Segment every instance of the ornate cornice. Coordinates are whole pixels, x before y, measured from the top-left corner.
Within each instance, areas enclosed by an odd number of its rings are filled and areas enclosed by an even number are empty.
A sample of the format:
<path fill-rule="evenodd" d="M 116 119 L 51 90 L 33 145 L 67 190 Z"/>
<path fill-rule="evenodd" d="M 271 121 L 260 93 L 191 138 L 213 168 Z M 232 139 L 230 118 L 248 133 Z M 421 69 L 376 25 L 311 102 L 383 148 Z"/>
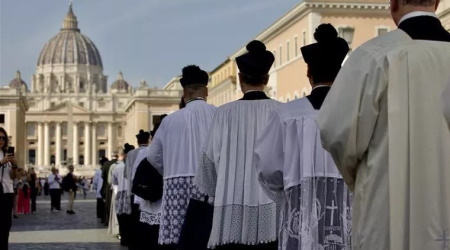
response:
<path fill-rule="evenodd" d="M 387 3 L 376 2 L 368 3 L 363 0 L 358 1 L 354 0 L 340 1 L 336 0 L 325 1 L 305 0 L 300 3 L 289 11 L 274 23 L 254 38 L 254 39 L 266 42 L 288 28 L 292 24 L 303 18 L 308 14 L 312 12 L 337 11 L 385 11 L 389 10 L 389 4 Z M 233 60 L 237 57 L 245 52 L 247 48 L 243 47 L 229 58 Z"/>
<path fill-rule="evenodd" d="M 389 5 L 387 2 L 386 4 L 380 3 L 362 3 L 363 1 L 359 3 L 337 2 L 329 2 L 309 1 L 305 3 L 307 7 L 317 9 L 339 9 L 360 10 L 389 10 Z"/>

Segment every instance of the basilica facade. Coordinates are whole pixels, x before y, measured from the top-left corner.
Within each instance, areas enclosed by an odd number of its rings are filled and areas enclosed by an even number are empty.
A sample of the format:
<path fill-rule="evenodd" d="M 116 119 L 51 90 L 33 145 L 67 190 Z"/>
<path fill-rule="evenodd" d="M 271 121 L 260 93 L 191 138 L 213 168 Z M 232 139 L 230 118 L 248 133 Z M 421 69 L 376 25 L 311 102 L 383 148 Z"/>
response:
<path fill-rule="evenodd" d="M 26 84 L 19 71 L 7 87 L 0 89 L 0 123 L 9 133 L 11 144 L 16 147 L 19 162 L 29 167 L 35 167 L 42 172 L 47 172 L 51 166 L 62 168 L 72 163 L 80 169 L 92 169 L 96 167 L 100 157 L 105 156 L 109 158 L 118 152 L 125 142 L 136 144 L 135 134 L 141 129 L 151 130 L 161 114 L 170 113 L 178 109 L 181 93 L 179 89 L 156 89 L 148 87 L 145 81 L 141 82 L 137 88 L 133 88 L 124 78 L 122 71 L 118 74 L 117 79 L 108 87 L 108 77 L 103 74 L 103 66 L 100 52 L 92 41 L 80 31 L 77 19 L 71 5 L 65 18 L 60 32 L 46 43 L 39 56 L 35 73 L 32 77 L 31 85 Z"/>

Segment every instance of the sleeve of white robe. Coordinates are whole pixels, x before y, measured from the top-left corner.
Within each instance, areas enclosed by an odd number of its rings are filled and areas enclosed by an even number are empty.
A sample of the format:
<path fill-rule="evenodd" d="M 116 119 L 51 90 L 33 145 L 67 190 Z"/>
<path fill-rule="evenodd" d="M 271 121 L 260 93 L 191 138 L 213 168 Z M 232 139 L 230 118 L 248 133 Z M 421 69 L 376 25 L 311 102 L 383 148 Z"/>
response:
<path fill-rule="evenodd" d="M 450 80 L 446 87 L 443 93 L 442 98 L 443 109 L 444 115 L 450 127 Z"/>
<path fill-rule="evenodd" d="M 115 168 L 112 174 L 113 177 L 112 182 L 113 185 L 117 185 L 118 187 L 119 183 L 119 177 L 118 179 L 119 172 L 119 168 Z"/>
<path fill-rule="evenodd" d="M 116 163 L 114 163 L 110 168 L 108 173 L 108 177 L 107 181 L 109 185 L 112 185 L 113 179 L 112 181 L 113 177 L 113 173 L 116 167 Z"/>
<path fill-rule="evenodd" d="M 331 154 L 345 181 L 351 190 L 353 190 L 356 177 L 358 161 L 361 161 L 368 148 L 378 117 L 380 100 L 385 93 L 387 82 L 385 74 L 382 67 L 369 53 L 362 49 L 357 49 L 351 55 L 338 75 L 317 117 L 317 121 L 321 134 L 322 146 Z"/>
<path fill-rule="evenodd" d="M 216 187 L 217 183 L 217 167 L 219 160 L 221 144 L 220 145 L 221 127 L 221 123 L 219 120 L 218 114 L 216 113 L 213 119 L 212 124 L 208 133 L 205 139 L 203 149 L 200 154 L 202 154 L 199 159 L 199 166 L 196 173 L 195 182 L 200 192 L 213 197 L 215 196 Z"/>
<path fill-rule="evenodd" d="M 255 143 L 254 162 L 255 166 L 261 186 L 270 199 L 278 203 L 282 202 L 284 187 L 284 152 L 285 128 L 278 113 L 276 112 L 272 112 L 267 125 L 262 134 Z"/>
<path fill-rule="evenodd" d="M 150 144 L 147 159 L 150 164 L 162 175 L 164 176 L 163 165 L 163 146 L 162 142 L 164 134 L 166 123 L 167 125 L 167 120 L 163 120 L 155 135 Z"/>

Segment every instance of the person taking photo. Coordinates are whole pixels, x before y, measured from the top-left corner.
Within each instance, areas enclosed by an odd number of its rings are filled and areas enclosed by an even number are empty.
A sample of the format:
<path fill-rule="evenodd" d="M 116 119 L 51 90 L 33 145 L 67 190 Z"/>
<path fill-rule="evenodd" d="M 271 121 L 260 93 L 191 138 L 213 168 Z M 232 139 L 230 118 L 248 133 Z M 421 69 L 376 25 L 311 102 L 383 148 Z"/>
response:
<path fill-rule="evenodd" d="M 8 152 L 8 136 L 6 130 L 0 126 L 0 183 L 1 181 L 0 190 L 0 249 L 8 249 L 8 245 L 9 233 L 11 228 L 12 220 L 12 213 L 14 197 L 13 181 L 16 177 L 17 164 L 14 155 Z"/>

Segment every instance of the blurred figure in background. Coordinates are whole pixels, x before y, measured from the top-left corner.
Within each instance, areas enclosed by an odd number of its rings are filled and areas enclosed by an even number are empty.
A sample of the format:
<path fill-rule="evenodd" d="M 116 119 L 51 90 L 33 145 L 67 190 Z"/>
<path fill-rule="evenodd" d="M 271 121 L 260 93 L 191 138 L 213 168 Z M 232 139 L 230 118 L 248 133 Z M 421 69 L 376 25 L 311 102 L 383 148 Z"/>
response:
<path fill-rule="evenodd" d="M 32 213 L 36 213 L 36 200 L 39 190 L 39 181 L 37 178 L 37 176 L 34 170 L 34 168 L 31 168 L 29 175 L 30 185 L 30 191 L 31 207 L 31 211 Z"/>

